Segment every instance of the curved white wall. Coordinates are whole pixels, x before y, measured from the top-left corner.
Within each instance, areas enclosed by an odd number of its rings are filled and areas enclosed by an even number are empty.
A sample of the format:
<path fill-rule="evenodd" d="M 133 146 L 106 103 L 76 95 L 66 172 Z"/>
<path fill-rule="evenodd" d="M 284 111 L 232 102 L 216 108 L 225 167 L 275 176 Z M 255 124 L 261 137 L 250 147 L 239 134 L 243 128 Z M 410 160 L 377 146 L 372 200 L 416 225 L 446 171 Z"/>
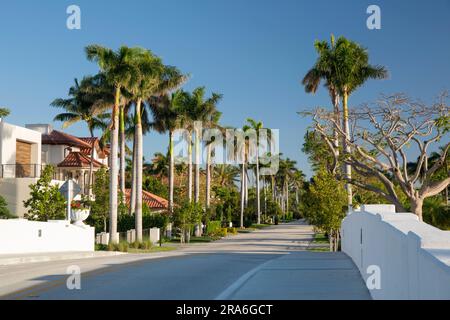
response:
<path fill-rule="evenodd" d="M 51 252 L 88 251 L 95 251 L 95 229 L 89 226 L 81 227 L 70 224 L 66 221 L 37 222 L 20 219 L 13 219 L 9 220 L 0 220 L 0 254 L 46 253 Z"/>
<path fill-rule="evenodd" d="M 450 299 L 450 231 L 442 231 L 418 220 L 416 216 L 410 213 L 395 213 L 395 207 L 390 205 L 364 205 L 360 211 L 355 211 L 345 218 L 342 225 L 342 250 L 350 256 L 358 267 L 364 279 L 368 278 L 367 270 L 369 266 L 378 266 L 380 270 L 381 289 L 370 289 L 371 294 L 374 299 Z"/>

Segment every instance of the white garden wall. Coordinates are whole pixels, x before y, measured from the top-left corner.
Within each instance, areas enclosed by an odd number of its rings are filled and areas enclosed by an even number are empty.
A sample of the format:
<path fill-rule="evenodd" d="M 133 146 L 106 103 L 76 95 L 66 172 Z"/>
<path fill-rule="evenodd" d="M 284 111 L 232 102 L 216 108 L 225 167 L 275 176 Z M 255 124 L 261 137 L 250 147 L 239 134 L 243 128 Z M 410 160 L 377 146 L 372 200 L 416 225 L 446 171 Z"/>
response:
<path fill-rule="evenodd" d="M 0 220 L 0 254 L 46 253 L 51 252 L 88 251 L 94 251 L 95 247 L 95 229 L 89 226 L 81 227 L 70 224 L 66 221 L 37 222 L 20 219 L 12 219 L 10 220 Z"/>
<path fill-rule="evenodd" d="M 364 205 L 359 211 L 355 211 L 345 218 L 342 225 L 342 250 L 352 258 L 365 280 L 370 276 L 367 272 L 369 266 L 378 266 L 380 270 L 381 288 L 370 290 L 373 299 L 450 299 L 450 231 L 442 231 L 418 220 L 416 216 L 410 213 L 395 213 L 395 207 L 388 205 Z"/>

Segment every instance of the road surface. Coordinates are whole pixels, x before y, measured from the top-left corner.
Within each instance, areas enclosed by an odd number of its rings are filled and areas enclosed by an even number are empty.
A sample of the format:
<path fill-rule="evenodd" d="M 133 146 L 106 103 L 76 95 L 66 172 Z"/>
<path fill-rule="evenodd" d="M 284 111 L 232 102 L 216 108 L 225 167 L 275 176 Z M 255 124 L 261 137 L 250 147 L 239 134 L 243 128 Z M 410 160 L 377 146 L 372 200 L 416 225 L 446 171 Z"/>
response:
<path fill-rule="evenodd" d="M 57 261 L 0 267 L 0 299 L 128 299 L 177 300 L 218 299 L 222 300 L 249 299 L 261 300 L 268 299 L 370 299 L 370 295 L 357 269 L 349 258 L 344 253 L 313 252 L 305 251 L 313 237 L 312 227 L 299 222 L 272 227 L 252 233 L 242 234 L 212 243 L 187 246 L 176 251 L 145 255 L 130 254 L 118 256 L 66 261 Z M 81 289 L 69 290 L 67 286 L 67 269 L 72 266 L 81 270 L 80 283 Z"/>

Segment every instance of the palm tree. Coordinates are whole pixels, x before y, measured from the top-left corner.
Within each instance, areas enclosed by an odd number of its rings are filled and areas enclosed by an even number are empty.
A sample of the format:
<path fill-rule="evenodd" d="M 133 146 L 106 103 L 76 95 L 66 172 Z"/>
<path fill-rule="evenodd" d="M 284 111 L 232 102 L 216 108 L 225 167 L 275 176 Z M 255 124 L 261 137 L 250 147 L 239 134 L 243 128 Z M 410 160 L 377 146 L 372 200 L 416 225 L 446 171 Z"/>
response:
<path fill-rule="evenodd" d="M 131 165 L 130 172 L 131 170 L 131 189 L 130 202 L 129 215 L 135 213 L 136 201 L 137 177 L 136 166 L 137 168 L 136 159 L 136 134 L 135 136 L 136 128 L 136 114 L 132 114 L 125 118 L 125 135 L 126 139 L 133 141 L 133 145 Z M 148 117 L 148 113 L 146 108 L 142 108 L 141 118 L 142 134 L 144 135 L 148 133 L 151 129 L 151 125 Z"/>
<path fill-rule="evenodd" d="M 296 170 L 295 166 L 296 162 L 288 158 L 284 160 L 280 159 L 279 169 L 277 173 L 279 183 L 279 187 L 281 191 L 281 196 L 280 194 L 281 199 L 282 207 L 285 214 L 289 213 L 289 185 L 290 181 L 293 177 Z"/>
<path fill-rule="evenodd" d="M 110 139 L 110 196 L 110 223 L 109 227 L 110 239 L 110 243 L 117 244 L 119 240 L 117 229 L 118 191 L 118 146 L 119 112 L 119 107 L 121 103 L 122 90 L 134 85 L 134 83 L 138 80 L 140 72 L 135 57 L 135 50 L 124 46 L 120 47 L 117 52 L 99 45 L 91 45 L 86 47 L 86 54 L 88 60 L 97 62 L 108 83 L 113 87 L 114 103 L 112 110 L 110 129 L 111 130 Z"/>
<path fill-rule="evenodd" d="M 173 210 L 174 186 L 174 163 L 173 140 L 173 133 L 180 125 L 180 115 L 183 114 L 182 108 L 185 106 L 186 93 L 182 90 L 178 90 L 170 95 L 165 95 L 158 98 L 154 98 L 149 104 L 150 109 L 153 115 L 153 121 L 152 126 L 156 131 L 161 133 L 168 132 L 169 134 L 169 146 L 168 150 L 169 160 L 169 210 L 172 214 Z"/>
<path fill-rule="evenodd" d="M 106 130 L 105 118 L 102 114 L 105 110 L 109 106 L 113 99 L 112 95 L 105 88 L 104 77 L 101 75 L 84 77 L 80 84 L 77 78 L 74 85 L 69 90 L 69 94 L 70 98 L 66 99 L 60 98 L 54 100 L 50 105 L 54 107 L 63 108 L 67 111 L 56 116 L 53 121 L 59 121 L 63 122 L 63 128 L 66 128 L 79 121 L 84 121 L 87 125 L 91 137 L 94 138 L 94 130 L 99 129 Z M 93 176 L 93 161 L 90 161 L 89 175 L 88 180 L 89 196 L 91 196 Z M 94 160 L 95 140 L 92 138 L 91 153 L 91 160 Z"/>
<path fill-rule="evenodd" d="M 212 162 L 211 164 L 212 151 L 212 147 L 218 143 L 222 143 L 221 141 L 219 142 L 212 140 L 206 142 L 206 182 L 205 186 L 206 190 L 205 195 L 206 198 L 205 205 L 207 209 L 210 207 L 211 193 L 211 171 Z M 220 128 L 218 123 L 222 114 L 214 108 L 216 108 L 215 106 L 206 117 L 206 122 L 205 124 L 207 128 Z M 220 100 L 222 96 L 217 98 L 217 101 Z"/>
<path fill-rule="evenodd" d="M 337 41 L 332 36 L 331 41 L 331 45 L 324 41 L 316 42 L 315 46 L 319 54 L 319 57 L 315 65 L 307 74 L 304 79 L 303 83 L 307 92 L 314 92 L 316 91 L 321 79 L 325 79 L 327 87 L 335 108 L 335 113 L 338 108 L 339 97 L 342 97 L 343 113 L 343 126 L 346 137 L 343 142 L 345 154 L 351 153 L 350 147 L 347 141 L 350 137 L 348 99 L 352 93 L 370 79 L 383 79 L 387 78 L 388 74 L 387 70 L 381 66 L 373 66 L 369 64 L 369 56 L 367 50 L 358 44 L 343 37 L 339 37 Z M 350 208 L 352 204 L 352 191 L 351 184 L 347 182 L 348 204 Z M 347 180 L 351 180 L 351 165 L 345 165 L 345 175 Z"/>
<path fill-rule="evenodd" d="M 237 180 L 236 177 L 239 173 L 239 169 L 236 167 L 231 165 L 223 164 L 219 164 L 214 166 L 214 171 L 217 182 L 218 185 L 224 187 L 232 187 Z"/>
<path fill-rule="evenodd" d="M 256 132 L 257 139 L 256 144 L 256 162 L 255 167 L 256 173 L 255 171 L 256 185 L 256 201 L 257 207 L 256 205 L 257 213 L 257 224 L 261 224 L 261 215 L 260 202 L 261 204 L 260 197 L 260 175 L 259 171 L 260 167 L 259 160 L 259 152 L 260 140 L 259 142 L 260 136 L 260 130 L 264 127 L 262 122 L 257 122 L 254 120 L 248 117 L 247 121 L 252 129 L 254 129 Z"/>
<path fill-rule="evenodd" d="M 128 88 L 130 94 L 135 106 L 135 160 L 136 190 L 135 219 L 136 241 L 141 243 L 143 238 L 142 229 L 142 217 L 143 195 L 142 185 L 143 179 L 143 141 L 142 118 L 142 104 L 156 92 L 159 85 L 160 79 L 164 69 L 161 59 L 152 54 L 152 52 L 146 49 L 136 48 L 134 52 L 136 57 L 136 64 L 138 67 L 138 80 L 132 83 Z"/>
<path fill-rule="evenodd" d="M 1 107 L 0 110 L 0 118 L 2 118 L 6 117 L 10 114 L 10 110 L 7 108 Z"/>
<path fill-rule="evenodd" d="M 314 46 L 319 56 L 315 64 L 307 73 L 302 80 L 302 84 L 304 87 L 306 92 L 315 94 L 322 80 L 325 80 L 325 86 L 328 90 L 329 95 L 334 108 L 334 112 L 336 121 L 338 124 L 340 121 L 340 97 L 337 84 L 336 74 L 332 72 L 332 68 L 335 63 L 335 56 L 334 52 L 335 46 L 335 39 L 333 35 L 331 35 L 331 41 L 330 45 L 325 41 L 316 41 Z M 339 143 L 338 132 L 334 129 L 334 142 L 336 150 L 338 150 Z"/>
<path fill-rule="evenodd" d="M 205 99 L 205 87 L 198 87 L 191 93 L 187 95 L 187 103 L 185 111 L 190 119 L 190 128 L 193 129 L 195 138 L 194 142 L 195 156 L 195 161 L 194 165 L 195 171 L 194 196 L 194 200 L 197 204 L 200 199 L 200 162 L 201 150 L 200 152 L 201 135 L 200 128 L 194 124 L 196 121 L 209 122 L 211 115 L 215 114 L 216 110 L 216 106 L 222 97 L 220 94 L 212 93 L 211 97 Z M 188 159 L 189 171 L 192 166 L 190 166 L 190 159 Z M 191 154 L 187 156 L 191 159 Z M 188 154 L 190 149 L 188 145 Z"/>
<path fill-rule="evenodd" d="M 369 58 L 368 51 L 355 42 L 348 40 L 341 36 L 337 41 L 334 49 L 337 63 L 333 65 L 331 70 L 336 76 L 336 80 L 338 91 L 342 97 L 343 105 L 343 125 L 346 136 L 344 143 L 344 149 L 346 154 L 350 154 L 351 151 L 350 146 L 347 142 L 350 138 L 348 99 L 351 94 L 358 88 L 364 84 L 368 79 L 385 79 L 389 76 L 387 70 L 382 66 L 373 66 L 369 64 Z M 352 204 L 352 191 L 351 184 L 347 183 L 348 203 L 350 208 Z M 345 171 L 347 179 L 351 180 L 351 166 L 347 164 L 345 167 Z"/>

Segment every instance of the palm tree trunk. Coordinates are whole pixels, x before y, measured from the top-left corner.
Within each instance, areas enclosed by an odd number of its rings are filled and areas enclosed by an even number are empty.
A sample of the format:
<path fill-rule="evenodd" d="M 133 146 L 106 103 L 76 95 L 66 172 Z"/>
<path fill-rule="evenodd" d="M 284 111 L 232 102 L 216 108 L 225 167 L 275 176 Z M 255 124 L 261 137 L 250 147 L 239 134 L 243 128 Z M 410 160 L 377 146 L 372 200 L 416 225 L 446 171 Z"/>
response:
<path fill-rule="evenodd" d="M 130 205 L 129 214 L 131 215 L 135 213 L 136 201 L 136 189 L 137 185 L 136 180 L 136 169 L 137 165 L 136 160 L 137 159 L 136 154 L 136 136 L 134 133 L 133 141 L 133 145 L 132 164 L 132 181 L 130 199 Z"/>
<path fill-rule="evenodd" d="M 190 130 L 188 133 L 188 180 L 188 198 L 190 203 L 192 202 L 193 190 L 192 186 L 193 184 L 193 175 L 192 156 L 192 133 Z"/>
<path fill-rule="evenodd" d="M 200 134 L 198 129 L 195 129 L 195 164 L 194 162 L 195 170 L 195 184 L 194 191 L 195 195 L 194 199 L 195 203 L 198 203 L 200 199 L 200 147 L 200 138 L 199 134 Z"/>
<path fill-rule="evenodd" d="M 95 145 L 94 134 L 92 128 L 89 128 L 90 134 L 92 139 L 91 150 L 91 157 L 89 170 L 88 185 L 88 196 L 90 200 L 92 196 L 93 172 L 93 167 L 94 151 Z"/>
<path fill-rule="evenodd" d="M 240 220 L 240 228 L 244 228 L 244 214 L 245 196 L 245 167 L 244 162 L 241 166 L 242 170 L 241 168 L 241 201 Z"/>
<path fill-rule="evenodd" d="M 143 235 L 142 232 L 142 201 L 143 197 L 142 194 L 142 190 L 143 156 L 143 143 L 141 116 L 141 106 L 142 100 L 138 99 L 136 103 L 136 124 L 135 128 L 136 144 L 136 199 L 135 218 L 136 242 L 142 242 Z"/>
<path fill-rule="evenodd" d="M 206 173 L 206 208 L 208 209 L 210 206 L 210 201 L 211 181 L 211 144 L 208 144 L 207 147 L 207 154 Z"/>
<path fill-rule="evenodd" d="M 125 201 L 125 142 L 126 144 L 125 137 L 125 123 L 124 108 L 122 105 L 120 108 L 120 163 L 120 185 L 121 201 L 124 205 Z"/>
<path fill-rule="evenodd" d="M 249 180 L 248 182 L 247 166 L 244 164 L 245 175 L 244 176 L 244 181 L 245 189 L 244 187 L 245 193 L 245 206 L 247 209 L 248 205 L 248 184 Z"/>
<path fill-rule="evenodd" d="M 259 166 L 259 159 L 258 150 L 256 153 L 256 185 L 257 211 L 257 223 L 258 225 L 261 224 L 261 219 L 260 200 L 260 185 Z"/>
<path fill-rule="evenodd" d="M 344 123 L 344 131 L 346 136 L 344 140 L 344 144 L 345 153 L 348 158 L 349 154 L 350 156 L 351 150 L 349 143 L 346 142 L 350 140 L 349 114 L 348 105 L 348 94 L 345 89 L 344 91 L 343 100 L 343 107 L 344 115 L 343 119 Z M 347 192 L 348 200 L 347 199 L 349 210 L 351 210 L 352 204 L 353 195 L 352 192 L 352 187 L 350 183 L 346 183 L 346 188 Z M 345 175 L 347 179 L 351 179 L 352 175 L 351 165 L 347 164 L 345 166 Z"/>
<path fill-rule="evenodd" d="M 110 158 L 110 197 L 109 201 L 110 209 L 110 220 L 109 224 L 110 242 L 112 244 L 117 244 L 119 241 L 117 230 L 117 223 L 118 201 L 118 144 L 119 114 L 120 92 L 120 88 L 116 88 L 115 97 L 115 103 L 112 114 L 112 129 L 110 141 L 111 145 Z"/>
<path fill-rule="evenodd" d="M 174 164 L 173 143 L 173 132 L 169 130 L 169 213 L 173 213 L 174 183 Z"/>

